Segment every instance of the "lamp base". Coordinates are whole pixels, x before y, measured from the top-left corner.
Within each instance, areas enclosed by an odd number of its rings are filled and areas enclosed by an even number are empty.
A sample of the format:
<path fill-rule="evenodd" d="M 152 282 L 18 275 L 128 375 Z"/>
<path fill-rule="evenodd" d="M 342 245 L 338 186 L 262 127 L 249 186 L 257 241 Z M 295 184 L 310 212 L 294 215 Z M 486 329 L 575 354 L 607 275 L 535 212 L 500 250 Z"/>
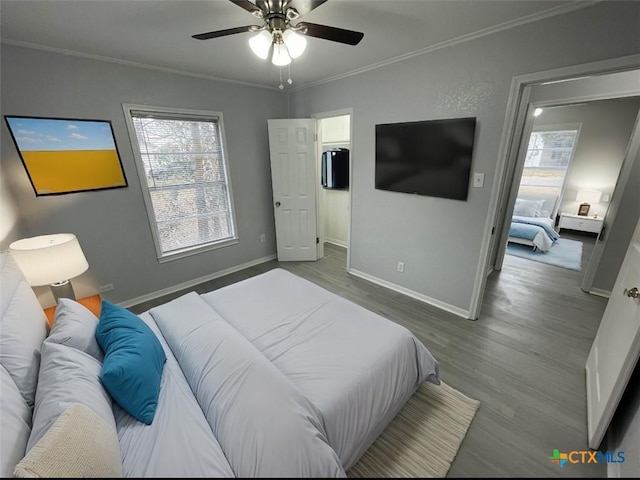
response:
<path fill-rule="evenodd" d="M 51 290 L 57 305 L 60 298 L 68 298 L 73 300 L 77 300 L 70 281 L 66 280 L 67 281 L 58 282 L 50 285 Z"/>

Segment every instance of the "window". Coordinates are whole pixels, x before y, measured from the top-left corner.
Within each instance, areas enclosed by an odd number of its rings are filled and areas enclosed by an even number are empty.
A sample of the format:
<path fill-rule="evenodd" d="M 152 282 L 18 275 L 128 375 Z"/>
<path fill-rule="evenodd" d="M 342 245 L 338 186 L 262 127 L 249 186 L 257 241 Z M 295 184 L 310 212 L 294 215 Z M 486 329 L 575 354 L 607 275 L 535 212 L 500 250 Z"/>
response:
<path fill-rule="evenodd" d="M 544 194 L 561 196 L 567 171 L 572 157 L 578 134 L 578 128 L 563 129 L 542 131 L 533 131 L 530 137 L 520 184 L 519 195 L 533 195 Z"/>
<path fill-rule="evenodd" d="M 225 154 L 222 117 L 219 113 L 169 109 L 159 109 L 130 105 L 124 105 L 125 111 L 148 215 L 150 220 L 159 260 L 163 261 L 210 249 L 237 243 L 237 239 L 227 161 Z"/>

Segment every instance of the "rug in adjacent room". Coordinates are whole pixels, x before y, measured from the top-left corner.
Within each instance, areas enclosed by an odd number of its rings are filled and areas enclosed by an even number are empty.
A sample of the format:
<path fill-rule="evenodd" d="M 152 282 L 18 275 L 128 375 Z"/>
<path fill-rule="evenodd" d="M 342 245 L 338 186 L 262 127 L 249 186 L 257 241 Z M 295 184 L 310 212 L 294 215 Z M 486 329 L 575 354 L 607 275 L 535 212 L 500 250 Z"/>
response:
<path fill-rule="evenodd" d="M 579 241 L 563 238 L 559 238 L 547 252 L 533 251 L 533 247 L 509 242 L 506 251 L 507 254 L 539 262 L 579 271 L 581 270 L 581 266 L 583 243 Z"/>
<path fill-rule="evenodd" d="M 425 382 L 420 387 L 358 462 L 346 473 L 350 478 L 445 477 L 457 453 L 475 415 L 480 405 L 479 401 L 470 398 L 444 383 L 438 386 Z"/>

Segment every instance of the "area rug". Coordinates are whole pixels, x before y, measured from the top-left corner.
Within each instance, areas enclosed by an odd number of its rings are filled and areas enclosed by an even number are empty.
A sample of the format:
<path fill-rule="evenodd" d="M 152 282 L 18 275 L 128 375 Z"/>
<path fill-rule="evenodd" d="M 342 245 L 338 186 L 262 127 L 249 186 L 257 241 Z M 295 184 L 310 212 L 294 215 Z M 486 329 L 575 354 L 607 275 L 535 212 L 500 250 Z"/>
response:
<path fill-rule="evenodd" d="M 444 383 L 439 386 L 424 382 L 420 387 L 358 462 L 346 474 L 351 478 L 445 477 L 446 476 L 481 402 L 468 397 Z"/>
<path fill-rule="evenodd" d="M 507 254 L 524 258 L 569 269 L 581 271 L 582 250 L 583 246 L 582 242 L 569 239 L 559 238 L 547 252 L 534 252 L 533 247 L 514 243 L 508 243 L 506 252 Z"/>

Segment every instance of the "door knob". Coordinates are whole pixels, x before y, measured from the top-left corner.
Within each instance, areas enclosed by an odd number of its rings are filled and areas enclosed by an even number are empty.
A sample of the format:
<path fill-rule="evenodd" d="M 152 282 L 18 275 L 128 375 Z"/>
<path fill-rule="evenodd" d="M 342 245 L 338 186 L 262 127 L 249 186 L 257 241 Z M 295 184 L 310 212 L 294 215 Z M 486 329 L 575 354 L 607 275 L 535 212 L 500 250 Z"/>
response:
<path fill-rule="evenodd" d="M 640 298 L 640 290 L 636 287 L 634 287 L 630 289 L 624 289 L 624 295 L 625 295 L 630 298 L 634 298 L 635 299 Z"/>
<path fill-rule="evenodd" d="M 280 201 L 276 201 L 275 204 L 276 208 L 277 208 L 281 206 L 281 202 Z"/>

